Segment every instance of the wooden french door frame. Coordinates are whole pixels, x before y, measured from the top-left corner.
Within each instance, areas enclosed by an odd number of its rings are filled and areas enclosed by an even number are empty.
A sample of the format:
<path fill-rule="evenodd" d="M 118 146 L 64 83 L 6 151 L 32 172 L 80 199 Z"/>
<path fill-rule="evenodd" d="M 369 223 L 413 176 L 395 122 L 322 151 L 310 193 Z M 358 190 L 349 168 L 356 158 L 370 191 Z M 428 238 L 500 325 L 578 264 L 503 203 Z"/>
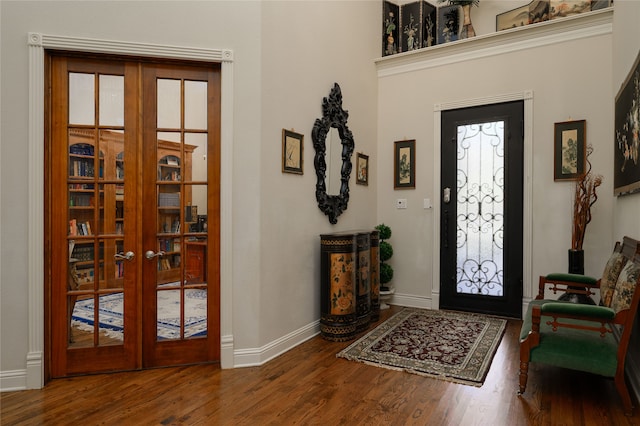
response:
<path fill-rule="evenodd" d="M 45 129 L 45 117 L 48 110 L 45 106 L 44 76 L 48 71 L 45 59 L 47 52 L 62 51 L 74 51 L 92 53 L 101 53 L 201 61 L 221 64 L 221 230 L 221 368 L 230 368 L 234 366 L 234 340 L 232 322 L 233 312 L 232 283 L 233 253 L 232 249 L 233 207 L 232 203 L 234 95 L 234 50 L 183 46 L 168 45 L 67 36 L 34 32 L 29 32 L 25 38 L 28 51 L 28 133 L 26 142 L 28 155 L 28 176 L 27 181 L 29 192 L 27 199 L 27 261 L 30 266 L 27 273 L 27 290 L 28 294 L 27 311 L 28 323 L 27 327 L 28 343 L 23 382 L 26 389 L 40 389 L 51 376 L 50 325 L 48 321 L 48 307 L 46 303 L 49 279 L 45 272 L 48 268 L 43 253 L 50 249 L 45 238 L 45 183 L 45 150 L 43 143 L 48 133 Z"/>
<path fill-rule="evenodd" d="M 142 277 L 154 277 L 153 281 L 145 278 L 142 284 L 143 302 L 147 307 L 142 314 L 142 345 L 143 349 L 142 360 L 143 368 L 194 363 L 204 359 L 218 361 L 220 356 L 220 222 L 220 67 L 199 67 L 158 64 L 148 64 L 143 71 L 143 102 L 145 110 L 142 126 L 143 136 L 142 159 L 157 158 L 157 109 L 156 86 L 158 79 L 174 79 L 174 81 L 207 81 L 207 101 L 209 112 L 207 119 L 207 155 L 208 160 L 207 177 L 208 186 L 207 209 L 209 213 L 208 229 L 206 233 L 206 272 L 208 309 L 207 310 L 207 337 L 212 343 L 204 346 L 196 339 L 160 341 L 157 339 L 156 320 L 153 314 L 157 306 L 156 292 L 157 276 L 156 259 L 142 259 Z M 156 192 L 157 170 L 154 163 L 154 167 L 143 167 L 142 192 L 142 205 L 157 205 Z M 142 253 L 152 250 L 157 250 L 157 229 L 144 228 L 142 238 Z M 157 223 L 157 213 L 155 209 L 144 209 L 141 219 L 143 223 Z M 188 247 L 182 247 L 183 267 L 188 261 Z M 182 189 L 191 187 L 183 184 Z M 187 133 L 183 127 L 182 134 Z"/>
<path fill-rule="evenodd" d="M 532 181 L 533 155 L 533 104 L 534 94 L 530 89 L 524 91 L 445 102 L 434 105 L 433 112 L 434 133 L 433 138 L 434 142 L 433 171 L 433 186 L 432 190 L 435 197 L 440 198 L 441 184 L 441 161 L 440 142 L 442 133 L 441 124 L 441 112 L 448 110 L 520 100 L 524 101 L 524 165 L 523 208 L 523 296 L 522 309 L 525 310 L 528 303 L 533 297 L 534 290 L 532 286 L 532 196 L 533 192 Z M 440 202 L 433 202 L 433 231 L 432 250 L 433 254 L 431 280 L 431 309 L 440 309 L 440 267 L 440 225 L 441 219 Z"/>
<path fill-rule="evenodd" d="M 102 371 L 127 370 L 152 366 L 220 360 L 220 150 L 221 81 L 219 64 L 202 64 L 198 67 L 214 77 L 209 78 L 210 90 L 206 100 L 210 107 L 209 117 L 208 170 L 207 180 L 210 190 L 208 206 L 209 224 L 207 234 L 211 245 L 206 262 L 209 266 L 209 295 L 207 346 L 195 343 L 198 339 L 186 342 L 188 347 L 167 352 L 165 344 L 159 352 L 165 355 L 160 361 L 146 365 L 142 359 L 143 347 L 139 332 L 125 332 L 124 344 L 104 347 L 100 346 L 98 350 L 78 349 L 68 350 L 60 343 L 69 341 L 69 327 L 67 318 L 52 315 L 51 309 L 47 309 L 47 316 L 52 319 L 46 328 L 52 350 L 50 374 L 55 376 Z M 136 141 L 142 133 L 138 128 L 140 112 L 137 107 L 143 104 L 140 100 L 141 63 L 149 61 L 115 60 L 116 65 L 103 65 L 104 59 L 95 63 L 82 59 L 78 69 L 82 71 L 82 61 L 86 62 L 87 68 L 107 74 L 126 75 L 125 85 L 135 100 L 127 109 L 125 121 L 131 122 L 125 130 L 125 140 Z M 139 202 L 134 201 L 130 206 L 125 228 L 138 242 L 125 243 L 124 251 L 131 250 L 138 254 L 136 261 L 124 268 L 129 271 L 123 293 L 128 294 L 125 304 L 125 323 L 143 323 L 138 300 L 141 295 L 139 287 L 143 250 L 139 240 L 140 232 L 137 225 L 146 222 L 134 213 Z M 57 85 L 62 88 L 63 98 L 56 98 L 49 111 L 54 116 L 51 137 L 67 141 L 67 125 L 58 122 L 66 115 L 66 68 L 60 68 L 59 61 L 53 60 L 47 64 L 58 63 L 50 69 L 54 79 L 58 80 Z M 57 295 L 62 282 L 66 282 L 68 264 L 64 254 L 47 239 L 49 247 L 46 263 L 51 269 L 51 278 L 59 280 L 49 284 L 56 307 L 67 295 Z M 60 227 L 60 223 L 67 223 L 66 212 L 61 212 L 68 202 L 55 206 L 55 201 L 48 195 L 47 204 L 51 216 L 45 215 L 46 234 L 55 233 L 53 240 L 60 241 L 67 238 L 67 226 Z M 67 151 L 55 150 L 46 145 L 48 171 L 52 171 L 57 165 L 67 164 Z M 142 167 L 144 163 L 138 143 L 129 143 L 128 147 L 130 166 L 136 170 Z M 130 183 L 128 192 L 139 196 L 140 192 L 132 188 L 139 188 L 138 174 L 129 172 Z M 57 178 L 49 181 L 47 194 L 51 194 L 53 183 L 61 190 L 61 181 Z M 155 161 L 143 167 L 152 171 L 149 175 L 155 180 Z M 68 166 L 54 176 L 61 175 L 64 182 Z M 170 66 L 175 70 L 179 66 L 174 63 Z M 178 353 L 186 353 L 190 356 L 178 356 Z M 149 327 L 155 329 L 155 320 Z M 158 205 L 153 199 L 150 206 Z M 155 147 L 156 134 L 152 135 Z M 150 87 L 153 92 L 155 97 L 155 87 Z M 92 362 L 87 364 L 90 354 Z"/>

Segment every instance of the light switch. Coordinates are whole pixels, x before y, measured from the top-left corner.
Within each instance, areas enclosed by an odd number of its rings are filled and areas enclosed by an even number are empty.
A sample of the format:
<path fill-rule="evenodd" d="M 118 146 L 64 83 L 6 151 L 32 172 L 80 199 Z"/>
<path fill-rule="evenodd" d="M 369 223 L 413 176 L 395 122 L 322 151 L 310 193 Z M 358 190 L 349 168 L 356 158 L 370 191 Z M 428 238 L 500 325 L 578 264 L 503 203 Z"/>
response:
<path fill-rule="evenodd" d="M 432 207 L 431 200 L 429 198 L 425 198 L 423 201 L 423 208 L 426 209 L 431 209 Z"/>
<path fill-rule="evenodd" d="M 407 207 L 407 199 L 397 199 L 396 202 L 396 208 L 399 209 L 406 209 Z"/>

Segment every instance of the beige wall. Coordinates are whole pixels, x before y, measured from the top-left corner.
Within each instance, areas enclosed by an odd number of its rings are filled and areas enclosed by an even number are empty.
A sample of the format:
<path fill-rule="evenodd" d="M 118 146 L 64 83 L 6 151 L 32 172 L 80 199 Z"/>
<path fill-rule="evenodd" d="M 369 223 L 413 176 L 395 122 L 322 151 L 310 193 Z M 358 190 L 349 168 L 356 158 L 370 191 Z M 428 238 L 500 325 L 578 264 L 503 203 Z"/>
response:
<path fill-rule="evenodd" d="M 595 153 L 591 159 L 594 171 L 605 176 L 585 239 L 585 272 L 597 276 L 613 245 L 612 224 L 613 217 L 611 128 L 612 124 L 612 97 L 609 83 L 612 77 L 611 33 L 569 41 L 559 40 L 550 45 L 503 51 L 496 45 L 494 55 L 477 59 L 470 53 L 465 61 L 440 66 L 437 59 L 426 68 L 411 67 L 409 56 L 399 62 L 394 72 L 393 62 L 380 61 L 378 133 L 378 219 L 393 228 L 392 240 L 394 255 L 391 261 L 395 271 L 394 279 L 396 290 L 395 300 L 420 306 L 437 306 L 432 289 L 440 286 L 432 280 L 433 269 L 440 267 L 434 261 L 434 226 L 438 226 L 435 211 L 423 209 L 423 198 L 430 198 L 434 204 L 439 203 L 439 192 L 433 188 L 440 160 L 434 147 L 441 142 L 434 139 L 434 107 L 438 104 L 466 101 L 531 90 L 533 94 L 532 157 L 524 160 L 532 163 L 531 179 L 532 185 L 532 227 L 531 274 L 525 277 L 525 296 L 532 294 L 538 275 L 553 271 L 567 271 L 567 251 L 571 243 L 571 218 L 573 182 L 553 182 L 553 130 L 555 122 L 583 119 L 587 120 L 587 143 L 594 145 Z M 393 142 L 404 139 L 416 139 L 416 190 L 393 190 Z M 409 203 L 406 210 L 396 209 L 394 201 L 405 197 Z M 443 52 L 441 62 L 448 62 Z"/>
<path fill-rule="evenodd" d="M 422 209 L 422 198 L 439 199 L 433 192 L 433 104 L 514 91 L 534 90 L 533 157 L 533 276 L 551 269 L 565 270 L 569 235 L 571 184 L 553 182 L 552 155 L 553 123 L 571 118 L 588 120 L 588 141 L 595 145 L 594 169 L 605 175 L 605 183 L 586 237 L 587 272 L 596 274 L 614 240 L 624 233 L 640 237 L 639 196 L 612 197 L 612 99 L 636 56 L 640 39 L 634 18 L 639 14 L 640 2 L 616 0 L 614 35 L 605 35 L 438 68 L 377 79 L 374 59 L 380 56 L 379 35 L 381 1 L 265 1 L 69 2 L 51 1 L 0 1 L 1 119 L 0 123 L 0 380 L 25 369 L 27 349 L 27 216 L 28 62 L 26 32 L 210 48 L 226 48 L 234 50 L 233 243 L 233 330 L 235 349 L 250 361 L 262 361 L 273 354 L 268 349 L 319 320 L 319 233 L 373 226 L 382 221 L 392 226 L 397 289 L 412 300 L 430 301 L 431 291 L 433 213 Z M 357 150 L 370 156 L 370 186 L 358 186 L 352 176 L 350 206 L 334 227 L 316 207 L 311 130 L 314 120 L 321 115 L 321 101 L 335 82 L 341 85 Z M 392 181 L 392 141 L 407 138 L 417 139 L 417 189 L 410 191 L 394 191 Z M 281 174 L 281 132 L 284 127 L 304 134 L 304 176 Z M 529 1 L 484 2 L 472 15 L 479 35 L 491 33 L 496 14 Z M 393 209 L 395 198 L 408 198 L 409 208 L 403 212 Z"/>
<path fill-rule="evenodd" d="M 263 3 L 262 54 L 262 130 L 261 179 L 258 183 L 261 195 L 261 236 L 259 249 L 262 261 L 260 283 L 260 322 L 262 345 L 320 319 L 320 234 L 352 229 L 372 228 L 376 225 L 375 178 L 366 186 L 356 185 L 354 172 L 350 180 L 350 198 L 347 210 L 339 217 L 336 225 L 332 225 L 317 206 L 315 195 L 316 176 L 314 166 L 314 150 L 311 132 L 315 119 L 322 116 L 322 102 L 336 82 L 340 85 L 343 97 L 343 108 L 349 112 L 348 125 L 353 134 L 356 148 L 351 162 L 355 165 L 355 151 L 370 155 L 370 161 L 376 158 L 376 121 L 377 77 L 373 59 L 379 54 L 378 45 L 374 41 L 378 39 L 381 5 L 378 1 L 356 2 L 351 1 L 339 2 L 269 2 Z M 281 173 L 281 138 L 283 127 L 304 134 L 304 172 L 303 176 Z"/>
<path fill-rule="evenodd" d="M 351 2 L 202 1 L 124 2 L 1 1 L 0 8 L 2 114 L 0 164 L 0 232 L 1 298 L 0 387 L 24 373 L 28 348 L 27 221 L 28 59 L 27 32 L 178 46 L 230 49 L 234 51 L 233 194 L 233 336 L 237 362 L 259 363 L 272 356 L 271 343 L 302 328 L 316 329 L 319 316 L 319 258 L 317 251 L 319 233 L 375 225 L 375 185 L 357 188 L 352 177 L 351 202 L 336 226 L 332 226 L 316 206 L 311 131 L 314 120 L 321 115 L 321 102 L 336 80 L 343 88 L 345 108 L 350 112 L 349 125 L 355 136 L 356 150 L 375 156 L 376 75 L 373 62 L 377 49 L 362 42 L 378 32 L 379 1 Z M 284 175 L 281 171 L 281 128 L 292 128 L 305 135 L 304 176 Z"/>

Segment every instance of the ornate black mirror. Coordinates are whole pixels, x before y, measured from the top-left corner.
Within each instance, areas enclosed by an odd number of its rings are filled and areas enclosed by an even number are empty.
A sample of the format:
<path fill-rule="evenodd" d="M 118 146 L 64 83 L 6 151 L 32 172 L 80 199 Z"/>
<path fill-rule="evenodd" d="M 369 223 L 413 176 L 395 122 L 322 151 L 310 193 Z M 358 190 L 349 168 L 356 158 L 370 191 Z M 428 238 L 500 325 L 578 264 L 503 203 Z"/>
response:
<path fill-rule="evenodd" d="M 315 121 L 312 133 L 312 139 L 316 154 L 314 159 L 314 163 L 317 177 L 316 190 L 316 197 L 319 207 L 329 218 L 330 223 L 336 224 L 338 216 L 347 208 L 349 197 L 349 181 L 352 168 L 351 158 L 354 148 L 353 136 L 347 125 L 348 113 L 342 107 L 342 94 L 339 84 L 335 83 L 328 97 L 324 98 L 322 104 L 323 116 Z M 328 181 L 339 179 L 339 193 L 333 193 L 327 191 L 327 174 L 328 170 L 330 175 Z M 330 155 L 338 150 L 341 144 L 341 154 L 336 162 L 336 155 Z M 341 158 L 341 164 L 333 164 L 340 161 Z M 334 185 L 329 185 L 330 189 Z M 338 185 L 335 186 L 337 192 Z"/>

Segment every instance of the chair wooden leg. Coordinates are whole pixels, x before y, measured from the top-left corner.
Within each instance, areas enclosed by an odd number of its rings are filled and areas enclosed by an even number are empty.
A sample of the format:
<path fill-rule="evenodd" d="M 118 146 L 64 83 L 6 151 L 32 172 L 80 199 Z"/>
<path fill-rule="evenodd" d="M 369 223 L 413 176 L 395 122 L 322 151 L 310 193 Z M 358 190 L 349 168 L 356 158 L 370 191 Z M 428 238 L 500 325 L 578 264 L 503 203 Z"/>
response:
<path fill-rule="evenodd" d="M 621 374 L 615 376 L 615 384 L 623 404 L 624 410 L 626 416 L 632 416 L 633 406 L 628 389 L 625 382 L 624 374 L 620 375 Z"/>
<path fill-rule="evenodd" d="M 528 378 L 528 367 L 529 363 L 524 361 L 520 361 L 519 380 L 519 391 L 517 392 L 518 396 L 522 395 L 525 391 Z"/>

